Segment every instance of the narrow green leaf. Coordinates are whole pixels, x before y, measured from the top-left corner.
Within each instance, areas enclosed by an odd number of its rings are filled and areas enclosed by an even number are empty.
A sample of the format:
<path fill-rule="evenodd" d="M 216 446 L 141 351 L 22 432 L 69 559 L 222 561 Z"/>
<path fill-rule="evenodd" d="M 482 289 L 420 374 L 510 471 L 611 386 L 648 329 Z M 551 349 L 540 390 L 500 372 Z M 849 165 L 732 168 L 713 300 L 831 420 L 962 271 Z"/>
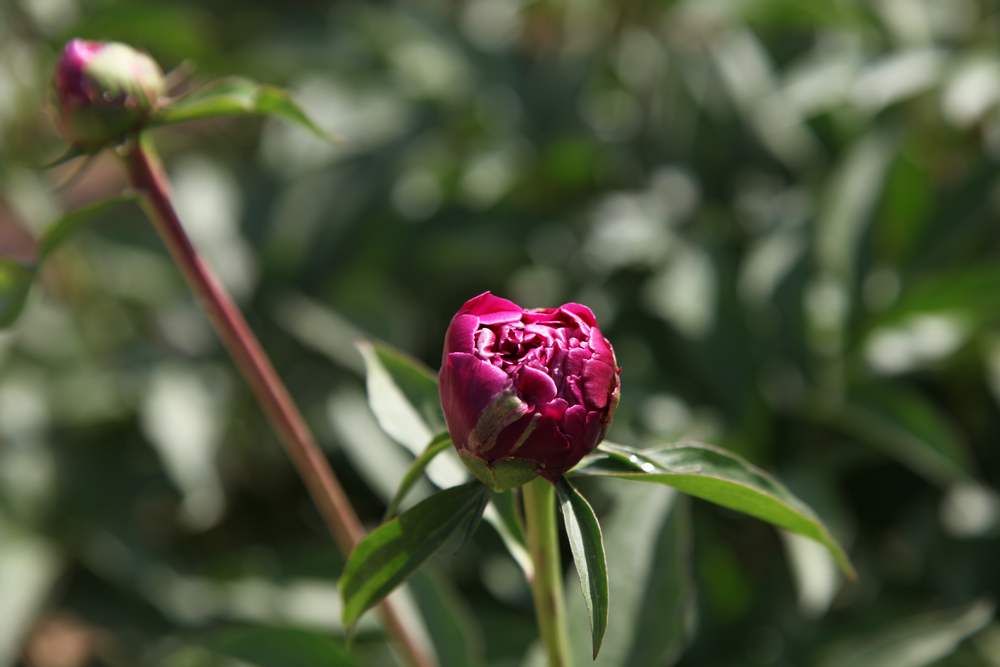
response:
<path fill-rule="evenodd" d="M 577 474 L 611 477 L 668 485 L 688 494 L 755 517 L 815 540 L 827 547 L 844 573 L 853 579 L 856 575 L 847 555 L 815 514 L 773 477 L 736 455 L 721 448 L 699 443 L 684 443 L 653 449 L 638 449 L 605 443 L 598 448 L 607 458 L 593 460 L 587 467 L 577 470 Z"/>
<path fill-rule="evenodd" d="M 939 611 L 897 620 L 882 627 L 873 628 L 870 632 L 860 637 L 841 640 L 829 647 L 817 663 L 821 667 L 838 667 L 845 664 L 854 667 L 924 667 L 935 664 L 951 655 L 964 640 L 984 628 L 994 618 L 995 606 L 991 601 L 980 600 L 959 608 Z"/>
<path fill-rule="evenodd" d="M 918 394 L 888 383 L 855 388 L 846 404 L 825 419 L 830 427 L 853 436 L 891 456 L 931 481 L 943 485 L 969 480 L 972 476 L 972 466 L 966 449 L 951 421 L 935 405 Z"/>
<path fill-rule="evenodd" d="M 420 479 L 427 467 L 436 456 L 450 447 L 452 443 L 450 437 L 447 433 L 442 433 L 432 439 L 423 452 L 413 462 L 401 481 L 395 495 L 389 503 L 383 520 L 389 520 L 397 514 L 402 503 L 411 489 Z"/>
<path fill-rule="evenodd" d="M 481 511 L 483 495 L 487 493 L 486 487 L 476 481 L 442 491 L 426 499 L 401 515 L 383 524 L 368 535 L 355 547 L 347 562 L 340 584 L 344 605 L 342 615 L 344 625 L 351 628 L 363 612 L 375 604 L 402 582 L 455 532 L 467 525 L 477 511 Z"/>
<path fill-rule="evenodd" d="M 369 404 L 381 427 L 395 440 L 409 449 L 415 454 L 419 454 L 433 435 L 444 430 L 444 421 L 441 412 L 436 378 L 432 371 L 417 361 L 397 350 L 385 345 L 365 341 L 357 344 L 365 362 Z"/>
<path fill-rule="evenodd" d="M 322 665 L 326 667 L 349 667 L 355 664 L 344 647 L 335 638 L 322 634 L 299 629 L 262 626 L 264 627 L 236 627 L 217 630 L 199 638 L 196 642 L 215 653 L 242 661 L 257 667 L 302 667 L 306 665 Z"/>
<path fill-rule="evenodd" d="M 565 529 L 589 614 L 592 634 L 593 659 L 597 658 L 608 622 L 609 588 L 606 556 L 602 533 L 596 515 L 588 502 L 564 477 L 556 486 Z"/>
<path fill-rule="evenodd" d="M 39 262 L 43 261 L 77 233 L 82 226 L 92 221 L 99 216 L 120 205 L 136 201 L 135 193 L 128 192 L 118 196 L 106 199 L 72 211 L 53 222 L 46 229 L 39 242 Z"/>
<path fill-rule="evenodd" d="M 257 83 L 248 79 L 235 77 L 221 80 L 170 103 L 158 111 L 151 124 L 161 126 L 211 118 L 237 116 L 264 115 L 282 118 L 304 127 L 323 139 L 332 140 L 332 136 L 315 123 L 291 98 L 283 89 Z"/>
<path fill-rule="evenodd" d="M 574 657 L 573 665 L 592 664 L 596 667 L 648 667 L 652 665 L 673 665 L 690 641 L 694 627 L 695 601 L 692 571 L 689 498 L 671 488 L 653 484 L 628 484 L 616 479 L 597 480 L 602 494 L 610 503 L 602 528 L 607 559 L 614 567 L 609 568 L 609 618 L 613 619 L 606 631 L 599 656 L 592 663 L 590 619 L 582 596 L 570 596 L 566 599 L 570 642 Z M 576 585 L 577 574 L 567 574 L 567 587 Z"/>
<path fill-rule="evenodd" d="M 534 567 L 526 545 L 526 541 L 522 524 L 518 511 L 517 500 L 513 489 L 500 492 L 491 492 L 491 501 L 484 514 L 484 520 L 494 528 L 515 561 L 529 580 L 534 576 Z"/>
<path fill-rule="evenodd" d="M 36 271 L 35 267 L 7 259 L 0 259 L 0 328 L 11 326 L 17 320 L 24 308 Z"/>
<path fill-rule="evenodd" d="M 407 582 L 407 589 L 414 598 L 433 644 L 438 662 L 443 667 L 481 667 L 484 663 L 484 652 L 482 630 L 478 623 L 477 615 L 467 607 L 449 578 L 441 575 L 432 568 L 427 568 L 414 574 Z"/>
<path fill-rule="evenodd" d="M 67 240 L 73 236 L 81 226 L 120 204 L 134 199 L 134 195 L 128 194 L 100 201 L 72 211 L 50 223 L 39 241 L 38 255 L 31 262 L 22 262 L 7 258 L 0 258 L 0 328 L 11 326 L 20 315 L 27 301 L 31 286 L 40 269 L 42 263 Z"/>

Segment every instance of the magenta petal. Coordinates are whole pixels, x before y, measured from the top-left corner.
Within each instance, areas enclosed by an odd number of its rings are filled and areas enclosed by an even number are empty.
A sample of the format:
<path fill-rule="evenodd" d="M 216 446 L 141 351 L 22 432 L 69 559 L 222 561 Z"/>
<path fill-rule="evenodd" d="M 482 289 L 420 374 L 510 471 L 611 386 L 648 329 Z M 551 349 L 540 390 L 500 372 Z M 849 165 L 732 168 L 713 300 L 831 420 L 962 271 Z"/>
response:
<path fill-rule="evenodd" d="M 601 359 L 592 359 L 586 363 L 584 374 L 583 393 L 585 398 L 590 406 L 597 409 L 603 409 L 607 404 L 614 377 L 614 369 Z"/>
<path fill-rule="evenodd" d="M 483 324 L 497 324 L 507 322 L 519 321 L 523 312 L 522 308 L 511 301 L 498 297 L 487 291 L 467 301 L 459 310 L 459 314 L 471 314 L 479 316 L 480 320 Z"/>
<path fill-rule="evenodd" d="M 440 390 L 442 406 L 450 432 L 457 446 L 464 447 L 469 433 L 475 426 L 481 413 L 493 399 L 510 385 L 510 379 L 502 370 L 468 353 L 455 352 L 447 355 L 440 375 L 441 383 Z"/>
<path fill-rule="evenodd" d="M 563 418 L 563 429 L 572 439 L 576 439 L 583 435 L 585 429 L 586 423 L 587 410 L 580 404 L 570 406 L 566 411 Z"/>
<path fill-rule="evenodd" d="M 444 351 L 446 355 L 453 352 L 473 352 L 475 346 L 474 341 L 474 335 L 475 331 L 479 325 L 479 318 L 474 315 L 461 314 L 455 316 L 450 325 L 446 334 L 446 339 Z"/>
<path fill-rule="evenodd" d="M 545 373 L 532 367 L 523 367 L 518 376 L 516 386 L 517 392 L 521 399 L 533 406 L 543 405 L 555 398 L 557 391 L 554 381 Z"/>
<path fill-rule="evenodd" d="M 566 303 L 559 308 L 562 310 L 571 313 L 580 318 L 583 322 L 592 327 L 596 325 L 596 319 L 591 309 L 584 305 L 576 303 Z"/>

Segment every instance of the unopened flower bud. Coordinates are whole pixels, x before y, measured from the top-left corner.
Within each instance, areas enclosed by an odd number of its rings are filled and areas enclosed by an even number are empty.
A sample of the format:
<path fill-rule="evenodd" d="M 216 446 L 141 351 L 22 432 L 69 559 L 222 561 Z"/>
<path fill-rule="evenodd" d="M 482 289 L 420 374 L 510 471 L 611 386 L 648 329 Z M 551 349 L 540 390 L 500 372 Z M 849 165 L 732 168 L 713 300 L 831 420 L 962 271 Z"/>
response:
<path fill-rule="evenodd" d="M 592 310 L 575 302 L 549 309 L 527 309 L 487 292 L 467 301 L 453 318 L 447 332 L 440 375 L 440 396 L 450 435 L 466 466 L 483 482 L 496 489 L 513 488 L 540 475 L 554 482 L 602 440 L 620 398 L 620 372 L 611 346 L 599 330 Z"/>
<path fill-rule="evenodd" d="M 129 133 L 142 128 L 155 108 L 165 86 L 162 71 L 151 57 L 124 44 L 97 42 L 75 39 L 67 43 L 57 66 L 55 77 L 55 86 L 61 130 L 69 142 L 84 149 L 97 149 L 119 140 Z"/>

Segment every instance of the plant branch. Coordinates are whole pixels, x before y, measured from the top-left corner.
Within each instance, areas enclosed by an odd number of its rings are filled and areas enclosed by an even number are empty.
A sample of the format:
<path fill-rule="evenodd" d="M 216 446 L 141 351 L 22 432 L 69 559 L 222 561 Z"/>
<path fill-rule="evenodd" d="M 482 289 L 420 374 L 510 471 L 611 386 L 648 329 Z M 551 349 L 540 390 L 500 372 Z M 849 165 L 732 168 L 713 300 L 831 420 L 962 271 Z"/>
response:
<path fill-rule="evenodd" d="M 191 243 L 171 202 L 168 181 L 151 145 L 141 137 L 127 145 L 124 156 L 131 184 L 140 196 L 143 207 L 192 289 L 198 297 L 233 360 L 252 390 L 305 484 L 318 510 L 339 548 L 347 556 L 364 533 L 361 523 L 329 464 L 279 376 L 240 311 Z M 411 667 L 433 667 L 435 663 L 402 622 L 397 609 L 388 599 L 379 608 L 383 624 L 400 654 Z"/>
<path fill-rule="evenodd" d="M 538 477 L 522 486 L 526 525 L 526 536 L 529 550 L 534 566 L 534 577 L 531 583 L 538 625 L 548 658 L 549 667 L 570 667 L 571 663 L 563 598 L 562 577 L 556 516 L 555 487 L 544 478 Z"/>

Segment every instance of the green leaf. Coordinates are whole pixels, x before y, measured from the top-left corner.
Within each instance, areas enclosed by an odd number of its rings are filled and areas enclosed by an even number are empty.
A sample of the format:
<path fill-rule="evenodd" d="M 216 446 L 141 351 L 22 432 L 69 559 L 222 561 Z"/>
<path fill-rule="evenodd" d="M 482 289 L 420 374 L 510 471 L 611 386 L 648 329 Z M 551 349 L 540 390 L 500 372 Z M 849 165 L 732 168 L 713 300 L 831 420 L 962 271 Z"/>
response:
<path fill-rule="evenodd" d="M 873 628 L 870 634 L 861 637 L 842 640 L 832 645 L 817 663 L 821 667 L 838 667 L 845 664 L 854 667 L 923 667 L 938 663 L 956 650 L 961 642 L 986 626 L 994 616 L 995 607 L 992 602 L 981 600 L 956 609 L 950 609 L 899 620 L 885 627 Z"/>
<path fill-rule="evenodd" d="M 349 667 L 355 663 L 340 642 L 332 637 L 299 629 L 271 627 L 236 627 L 217 630 L 199 638 L 196 642 L 213 652 L 260 667 L 305 667 L 311 665 L 322 665 L 326 667 Z"/>
<path fill-rule="evenodd" d="M 7 327 L 13 324 L 23 311 L 36 271 L 35 266 L 25 265 L 17 261 L 6 259 L 0 259 L 0 327 Z"/>
<path fill-rule="evenodd" d="M 401 481 L 395 495 L 388 504 L 385 515 L 384 520 L 390 519 L 397 514 L 402 503 L 411 489 L 420 479 L 431 462 L 439 454 L 452 446 L 450 436 L 445 432 L 432 439 L 423 452 L 413 462 Z"/>
<path fill-rule="evenodd" d="M 436 434 L 444 430 L 444 421 L 441 412 L 436 377 L 432 371 L 405 354 L 388 346 L 369 342 L 360 342 L 358 346 L 365 362 L 369 404 L 380 425 L 393 439 L 407 447 L 415 454 L 419 454 L 427 442 Z"/>
<path fill-rule="evenodd" d="M 627 484 L 615 479 L 597 480 L 603 495 L 611 502 L 603 524 L 603 534 L 608 562 L 615 566 L 608 571 L 610 592 L 609 617 L 613 620 L 606 632 L 599 657 L 591 663 L 591 629 L 582 596 L 568 596 L 567 601 L 568 624 L 575 665 L 593 664 L 597 667 L 648 667 L 652 665 L 672 665 L 690 641 L 694 625 L 695 603 L 691 553 L 690 504 L 687 497 L 670 488 L 652 484 Z M 569 579 L 577 577 L 567 574 L 567 586 L 575 585 Z"/>
<path fill-rule="evenodd" d="M 478 667 L 484 665 L 482 635 L 482 629 L 478 624 L 476 614 L 466 606 L 449 578 L 440 575 L 430 567 L 414 574 L 407 583 L 407 587 L 419 608 L 428 633 L 433 643 L 438 663 L 443 667 Z"/>
<path fill-rule="evenodd" d="M 534 576 L 534 566 L 527 548 L 523 527 L 518 512 L 517 500 L 513 490 L 497 491 L 491 492 L 491 501 L 484 514 L 484 520 L 494 528 L 515 561 L 524 573 L 529 581 Z"/>
<path fill-rule="evenodd" d="M 134 193 L 124 193 L 124 194 L 97 202 L 70 212 L 48 225 L 39 242 L 39 262 L 43 261 L 77 233 L 81 227 L 90 222 L 102 214 L 122 204 L 134 202 L 137 198 Z"/>
<path fill-rule="evenodd" d="M 918 394 L 886 383 L 853 389 L 849 402 L 826 419 L 831 427 L 851 435 L 883 451 L 931 481 L 944 485 L 969 480 L 972 476 L 969 455 L 948 417 L 940 412 L 935 405 Z"/>
<path fill-rule="evenodd" d="M 340 588 L 344 603 L 342 616 L 345 627 L 352 627 L 364 611 L 374 605 L 401 583 L 454 533 L 476 519 L 476 513 L 482 511 L 483 496 L 488 492 L 478 481 L 442 491 L 426 499 L 401 515 L 381 525 L 361 541 L 350 555 L 340 582 Z"/>
<path fill-rule="evenodd" d="M 606 556 L 602 533 L 596 515 L 588 502 L 564 477 L 556 486 L 565 529 L 590 618 L 592 636 L 593 658 L 597 658 L 608 622 L 609 588 Z"/>
<path fill-rule="evenodd" d="M 605 455 L 605 459 L 594 459 L 575 474 L 603 476 L 668 485 L 688 494 L 769 522 L 777 526 L 813 539 L 827 547 L 844 573 L 853 579 L 856 575 L 847 555 L 814 513 L 772 476 L 732 453 L 720 448 L 700 443 L 684 443 L 652 449 L 639 449 L 604 443 L 597 448 Z"/>
<path fill-rule="evenodd" d="M 155 126 L 171 125 L 189 121 L 221 117 L 263 115 L 278 117 L 300 125 L 323 139 L 332 140 L 331 136 L 306 115 L 284 90 L 276 87 L 257 83 L 248 79 L 235 77 L 221 80 L 174 101 L 157 111 L 151 124 Z"/>
<path fill-rule="evenodd" d="M 39 241 L 38 255 L 33 262 L 21 262 L 10 259 L 0 258 L 0 328 L 10 326 L 17 320 L 24 308 L 32 285 L 44 261 L 85 224 L 120 204 L 134 200 L 135 196 L 130 193 L 98 202 L 72 211 L 49 224 Z"/>

